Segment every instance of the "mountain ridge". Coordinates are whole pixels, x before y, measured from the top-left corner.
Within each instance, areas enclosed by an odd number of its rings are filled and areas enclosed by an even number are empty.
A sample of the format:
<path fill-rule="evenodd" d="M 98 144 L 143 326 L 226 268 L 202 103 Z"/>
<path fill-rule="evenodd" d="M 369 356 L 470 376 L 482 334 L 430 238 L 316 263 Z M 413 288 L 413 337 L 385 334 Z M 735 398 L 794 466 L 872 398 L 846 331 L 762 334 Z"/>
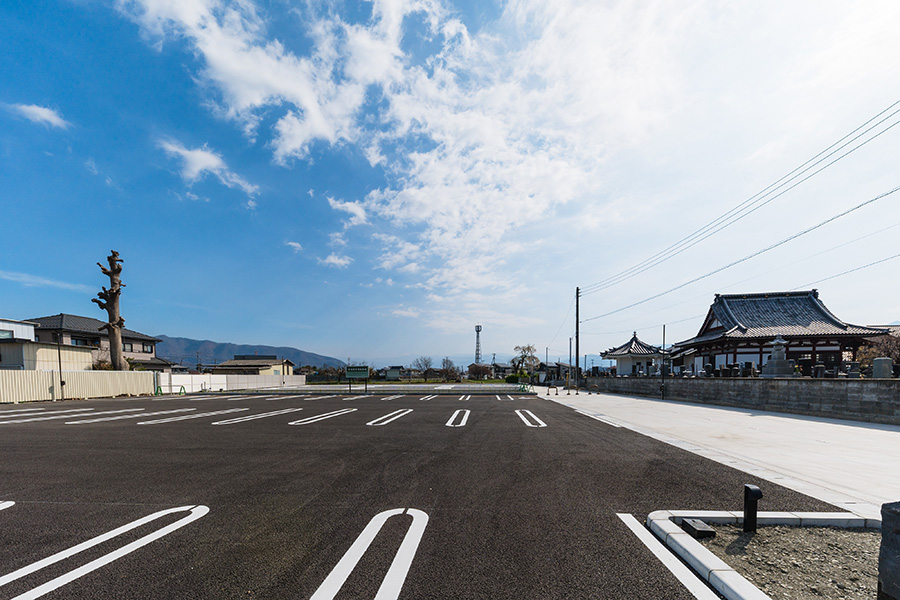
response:
<path fill-rule="evenodd" d="M 238 344 L 180 337 L 172 337 L 160 334 L 153 336 L 161 340 L 157 345 L 157 356 L 188 366 L 195 366 L 198 361 L 204 365 L 217 364 L 234 358 L 235 355 L 272 355 L 290 360 L 298 367 L 308 365 L 320 367 L 328 366 L 335 367 L 343 367 L 346 363 L 336 358 L 305 351 L 292 347 L 262 345 Z"/>

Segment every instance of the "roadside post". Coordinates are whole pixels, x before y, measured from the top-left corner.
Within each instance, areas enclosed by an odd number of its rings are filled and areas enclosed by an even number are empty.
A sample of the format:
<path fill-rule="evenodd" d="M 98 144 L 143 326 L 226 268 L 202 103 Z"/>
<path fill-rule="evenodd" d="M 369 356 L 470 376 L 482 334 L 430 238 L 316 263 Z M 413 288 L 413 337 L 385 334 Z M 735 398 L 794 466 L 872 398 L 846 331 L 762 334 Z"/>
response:
<path fill-rule="evenodd" d="M 365 390 L 367 393 L 367 385 L 370 374 L 370 370 L 368 366 L 348 366 L 346 368 L 346 375 L 348 382 L 348 392 L 352 392 L 352 384 L 354 380 L 363 380 L 365 384 Z"/>

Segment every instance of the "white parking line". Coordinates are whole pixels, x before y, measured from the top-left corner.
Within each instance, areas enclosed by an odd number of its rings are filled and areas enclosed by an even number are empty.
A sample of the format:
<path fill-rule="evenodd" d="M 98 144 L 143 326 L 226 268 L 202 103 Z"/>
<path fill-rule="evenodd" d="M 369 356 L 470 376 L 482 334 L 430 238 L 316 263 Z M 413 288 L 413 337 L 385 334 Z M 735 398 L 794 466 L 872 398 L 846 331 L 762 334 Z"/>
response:
<path fill-rule="evenodd" d="M 296 398 L 306 398 L 310 394 L 293 394 L 289 395 L 277 396 L 274 397 L 266 398 L 267 401 L 279 400 L 283 399 Z"/>
<path fill-rule="evenodd" d="M 451 417 L 445 425 L 449 427 L 461 427 L 465 426 L 470 415 L 470 411 L 466 409 L 459 409 L 455 411 Z M 459 423 L 455 424 L 454 423 L 458 415 L 461 415 L 461 419 Z"/>
<path fill-rule="evenodd" d="M 87 413 L 96 409 L 91 408 L 84 408 L 80 409 L 71 409 L 58 411 L 44 412 L 28 412 L 21 414 L 0 415 L 0 418 L 16 418 L 47 415 L 51 414 L 68 414 L 68 416 L 76 416 L 68 413 Z M 45 409 L 39 409 L 42 411 Z"/>
<path fill-rule="evenodd" d="M 404 395 L 393 395 L 395 396 L 390 396 L 382 398 L 383 401 L 399 399 L 404 397 Z"/>
<path fill-rule="evenodd" d="M 16 597 L 11 600 L 34 600 L 60 587 L 124 556 L 206 515 L 210 510 L 205 506 L 186 506 L 160 511 L 135 521 L 24 567 L 0 578 L 1 586 L 58 562 L 162 517 L 179 512 L 189 512 L 189 515 L 102 556 L 86 564 Z"/>
<path fill-rule="evenodd" d="M 93 418 L 85 420 L 73 421 L 64 422 L 67 425 L 92 423 L 126 419 L 137 418 L 141 418 L 149 416 L 187 412 L 195 410 L 197 408 L 186 408 L 182 409 L 179 409 L 146 413 L 122 415 L 111 417 Z M 93 413 L 89 416 L 93 417 Z"/>
<path fill-rule="evenodd" d="M 385 425 L 410 413 L 413 412 L 413 409 L 400 409 L 365 424 L 368 426 L 380 426 Z"/>
<path fill-rule="evenodd" d="M 462 401 L 467 401 L 471 399 L 471 395 L 462 395 L 464 396 L 460 396 L 459 400 Z"/>
<path fill-rule="evenodd" d="M 308 398 L 305 399 L 309 400 L 318 400 L 337 397 L 337 395 L 327 395 L 323 396 L 312 396 Z"/>
<path fill-rule="evenodd" d="M 643 526 L 632 514 L 622 513 L 616 514 L 660 561 L 685 587 L 697 600 L 716 600 L 720 597 L 711 590 L 682 562 L 656 539 L 654 535 Z"/>
<path fill-rule="evenodd" d="M 433 399 L 437 397 L 437 395 L 429 395 L 427 396 L 421 397 L 419 400 L 425 401 Z"/>
<path fill-rule="evenodd" d="M 238 423 L 258 419 L 285 414 L 302 410 L 304 408 L 290 408 L 271 412 L 244 416 L 221 421 L 213 422 L 212 425 L 222 425 Z"/>
<path fill-rule="evenodd" d="M 621 428 L 622 426 L 610 420 L 604 418 L 598 415 L 591 414 L 579 409 L 575 409 L 575 412 L 591 418 L 617 428 Z"/>
<path fill-rule="evenodd" d="M 49 420 L 71 418 L 77 415 L 68 414 L 63 415 L 45 416 L 30 418 L 5 421 L 0 421 L 0 425 L 5 424 L 23 423 Z M 130 409 L 123 409 L 110 411 L 90 412 L 91 416 L 97 415 L 112 414 L 141 411 L 146 410 L 143 408 L 134 408 Z M 68 413 L 72 411 L 64 411 Z"/>
<path fill-rule="evenodd" d="M 44 408 L 26 408 L 24 409 L 3 410 L 0 414 L 0 418 L 7 415 L 19 414 L 24 413 L 35 413 L 47 410 Z"/>
<path fill-rule="evenodd" d="M 501 396 L 499 395 L 495 395 L 496 399 L 500 401 L 514 401 L 515 399 L 510 395 L 506 395 L 506 398 L 501 398 Z"/>
<path fill-rule="evenodd" d="M 395 509 L 380 513 L 373 518 L 309 600 L 333 600 L 388 519 L 405 513 L 413 516 L 413 521 L 402 541 L 388 571 L 375 596 L 375 600 L 394 600 L 398 598 L 428 522 L 428 514 L 416 509 Z"/>
<path fill-rule="evenodd" d="M 236 396 L 224 395 L 220 396 L 214 395 L 209 396 L 200 396 L 196 397 L 188 398 L 189 401 L 208 400 L 230 400 L 239 398 L 242 396 Z"/>
<path fill-rule="evenodd" d="M 0 502 L 0 510 L 3 510 L 9 508 L 15 504 L 15 502 L 13 501 L 2 501 L 4 502 Z"/>
<path fill-rule="evenodd" d="M 321 414 L 288 423 L 290 425 L 304 425 L 324 420 L 353 412 L 359 409 L 355 408 L 348 408 Z"/>
<path fill-rule="evenodd" d="M 547 425 L 538 418 L 530 411 L 526 409 L 519 410 L 515 410 L 515 412 L 526 425 L 530 427 L 546 427 Z M 526 417 L 525 412 L 528 416 Z M 528 420 L 530 419 L 533 423 Z"/>
<path fill-rule="evenodd" d="M 137 425 L 149 425 L 166 423 L 192 419 L 218 415 L 249 410 L 249 408 L 235 408 L 233 409 L 229 409 L 203 413 L 199 413 L 176 417 L 167 418 L 141 422 L 138 422 Z"/>
<path fill-rule="evenodd" d="M 342 399 L 346 401 L 352 400 L 356 400 L 368 398 L 372 397 L 372 395 L 360 395 L 358 396 L 353 396 L 345 398 Z"/>

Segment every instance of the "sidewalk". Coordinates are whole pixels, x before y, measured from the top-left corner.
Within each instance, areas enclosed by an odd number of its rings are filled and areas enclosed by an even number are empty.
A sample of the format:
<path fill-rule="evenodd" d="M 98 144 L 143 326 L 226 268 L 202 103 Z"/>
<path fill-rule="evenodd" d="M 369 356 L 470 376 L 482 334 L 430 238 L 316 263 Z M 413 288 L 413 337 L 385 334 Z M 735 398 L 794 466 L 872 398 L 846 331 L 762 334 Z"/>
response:
<path fill-rule="evenodd" d="M 559 395 L 548 395 L 538 388 L 539 396 L 591 414 L 635 431 L 827 502 L 868 518 L 880 518 L 881 503 L 900 501 L 900 426 L 884 425 L 735 408 L 665 401 L 611 394 L 566 393 L 562 388 Z"/>

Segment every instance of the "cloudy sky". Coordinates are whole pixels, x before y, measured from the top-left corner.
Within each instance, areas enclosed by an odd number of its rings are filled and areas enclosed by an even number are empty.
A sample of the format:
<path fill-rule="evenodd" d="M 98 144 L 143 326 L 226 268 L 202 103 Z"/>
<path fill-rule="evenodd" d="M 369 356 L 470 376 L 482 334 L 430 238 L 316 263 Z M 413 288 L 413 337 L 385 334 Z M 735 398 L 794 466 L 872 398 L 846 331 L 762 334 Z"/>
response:
<path fill-rule="evenodd" d="M 676 341 L 694 336 L 714 294 L 818 288 L 825 305 L 846 322 L 877 324 L 899 321 L 900 192 L 878 197 L 899 187 L 900 121 L 900 4 L 895 1 L 556 1 L 383 0 L 351 2 L 264 0 L 63 0 L 0 4 L 0 224 L 0 316 L 19 320 L 63 312 L 104 318 L 90 299 L 105 281 L 95 264 L 115 248 L 124 259 L 122 311 L 129 327 L 144 333 L 286 346 L 383 365 L 423 355 L 473 358 L 475 323 L 483 324 L 483 353 L 507 360 L 515 345 L 531 343 L 552 360 L 566 357 L 575 326 L 574 289 L 581 286 L 582 352 L 591 356 L 626 341 L 634 330 L 649 343 Z"/>

